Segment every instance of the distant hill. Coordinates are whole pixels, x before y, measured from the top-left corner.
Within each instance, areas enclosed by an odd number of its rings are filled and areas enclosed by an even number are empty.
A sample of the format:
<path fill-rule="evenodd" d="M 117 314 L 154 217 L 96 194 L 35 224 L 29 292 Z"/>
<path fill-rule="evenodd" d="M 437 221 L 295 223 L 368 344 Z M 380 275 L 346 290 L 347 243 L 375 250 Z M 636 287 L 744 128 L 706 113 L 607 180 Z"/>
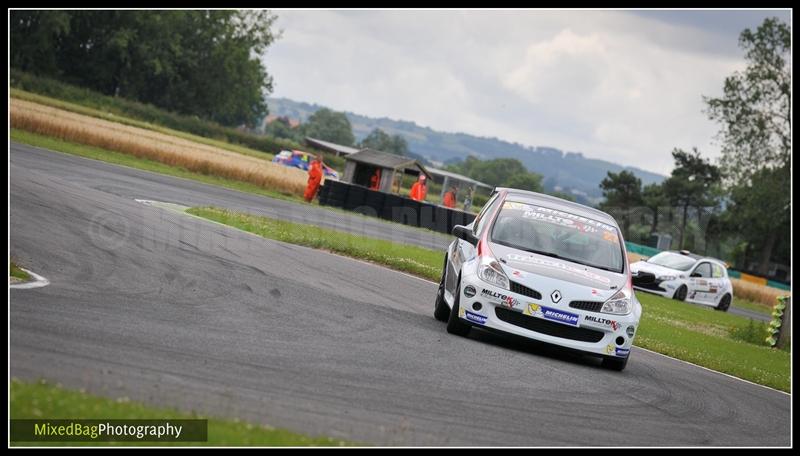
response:
<path fill-rule="evenodd" d="M 609 171 L 629 170 L 642 180 L 645 185 L 662 181 L 666 177 L 655 173 L 602 160 L 584 157 L 581 153 L 565 152 L 551 147 L 536 147 L 513 143 L 496 138 L 479 137 L 463 133 L 451 133 L 439 132 L 408 121 L 400 121 L 387 118 L 373 118 L 353 113 L 346 112 L 357 140 L 361 140 L 375 128 L 379 128 L 390 134 L 398 134 L 405 138 L 413 155 L 418 155 L 437 165 L 453 162 L 474 155 L 482 159 L 507 158 L 518 158 L 529 170 L 543 175 L 545 190 L 559 190 L 573 193 L 579 201 L 596 203 L 603 197 L 599 184 Z M 288 117 L 304 121 L 314 112 L 324 106 L 294 101 L 284 98 L 267 98 L 270 114 Z"/>

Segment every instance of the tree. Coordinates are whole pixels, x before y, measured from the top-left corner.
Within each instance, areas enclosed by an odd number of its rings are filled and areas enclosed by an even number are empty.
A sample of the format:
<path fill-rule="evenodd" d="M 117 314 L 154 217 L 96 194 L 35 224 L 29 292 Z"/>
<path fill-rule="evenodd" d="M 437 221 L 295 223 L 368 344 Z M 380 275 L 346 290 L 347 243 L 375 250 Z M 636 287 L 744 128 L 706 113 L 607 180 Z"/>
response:
<path fill-rule="evenodd" d="M 184 114 L 194 115 L 228 125 L 251 125 L 268 112 L 264 97 L 272 91 L 272 79 L 266 71 L 260 57 L 279 35 L 271 30 L 276 17 L 268 11 L 200 10 L 160 11 L 65 10 L 61 11 L 12 11 L 10 19 L 11 39 L 10 61 L 13 67 L 36 74 L 49 76 L 111 95 L 125 97 Z"/>
<path fill-rule="evenodd" d="M 570 201 L 574 202 L 576 200 L 575 196 L 569 193 L 567 193 L 559 191 L 551 191 L 553 192 L 548 192 L 549 195 L 553 196 Z"/>
<path fill-rule="evenodd" d="M 712 164 L 706 159 L 702 158 L 697 148 L 693 148 L 693 152 L 687 152 L 677 148 L 671 152 L 676 163 L 670 177 L 663 182 L 663 192 L 670 204 L 682 210 L 682 216 L 679 243 L 679 248 L 683 249 L 688 212 L 690 208 L 696 209 L 699 220 L 705 208 L 718 206 L 718 194 L 717 187 L 720 183 L 721 175 L 719 168 Z"/>
<path fill-rule="evenodd" d="M 298 130 L 298 128 L 293 128 L 290 124 L 288 117 L 278 117 L 278 118 L 266 125 L 264 129 L 264 134 L 278 138 L 291 140 L 295 142 L 302 142 L 302 136 Z"/>
<path fill-rule="evenodd" d="M 727 219 L 732 229 L 748 240 L 745 249 L 745 258 L 757 257 L 758 261 L 758 273 L 764 275 L 768 274 L 769 262 L 774 246 L 782 241 L 788 240 L 790 231 L 789 204 L 780 192 L 788 192 L 790 186 L 788 173 L 783 172 L 783 168 L 763 168 L 750 176 L 747 184 L 736 185 L 731 188 L 730 200 L 727 210 Z M 751 256 L 748 252 L 760 247 L 761 252 Z M 779 240 L 780 233 L 785 233 Z M 747 268 L 746 262 L 742 267 Z"/>
<path fill-rule="evenodd" d="M 643 187 L 642 194 L 642 202 L 645 207 L 651 211 L 652 219 L 650 234 L 654 233 L 658 230 L 659 212 L 662 208 L 669 205 L 669 201 L 667 197 L 664 193 L 662 185 L 654 183 Z"/>
<path fill-rule="evenodd" d="M 455 167 L 460 170 L 455 171 L 477 180 L 493 186 L 501 186 L 506 185 L 509 179 L 514 175 L 528 173 L 528 171 L 519 160 L 503 158 L 483 161 L 473 157 L 469 157 L 461 166 Z"/>
<path fill-rule="evenodd" d="M 336 112 L 326 108 L 322 108 L 311 115 L 308 119 L 306 123 L 301 126 L 303 135 L 347 146 L 353 146 L 355 141 L 350 121 L 344 113 Z"/>
<path fill-rule="evenodd" d="M 543 192 L 542 181 L 543 177 L 538 174 L 527 172 L 512 175 L 504 183 L 505 186 L 512 188 L 537 192 Z"/>
<path fill-rule="evenodd" d="M 15 10 L 10 12 L 10 62 L 12 67 L 31 72 L 40 72 L 52 75 L 57 75 L 59 71 L 55 53 L 53 52 L 62 36 L 68 35 L 70 31 L 70 11 Z"/>
<path fill-rule="evenodd" d="M 730 218 L 749 234 L 748 243 L 760 247 L 758 273 L 766 275 L 773 252 L 781 240 L 789 238 L 791 197 L 789 192 L 791 149 L 791 69 L 787 63 L 791 58 L 791 32 L 789 26 L 775 18 L 768 18 L 754 31 L 746 29 L 740 34 L 739 45 L 745 52 L 745 58 L 748 63 L 745 71 L 737 72 L 725 79 L 722 98 L 704 97 L 709 118 L 721 124 L 719 135 L 722 145 L 722 158 L 721 163 L 726 185 L 732 196 L 737 216 Z M 760 227 L 762 231 L 750 232 L 751 227 Z"/>
<path fill-rule="evenodd" d="M 370 132 L 371 133 L 359 143 L 359 147 L 366 148 L 392 153 L 398 155 L 408 155 L 408 146 L 406 141 L 401 135 L 390 135 L 377 127 Z"/>
<path fill-rule="evenodd" d="M 542 181 L 544 176 L 536 173 L 529 172 L 518 159 L 505 159 L 481 160 L 473 156 L 469 156 L 463 161 L 449 165 L 445 168 L 450 171 L 464 175 L 492 186 L 510 187 L 539 192 L 543 191 Z"/>
<path fill-rule="evenodd" d="M 631 171 L 624 170 L 618 173 L 607 171 L 607 177 L 604 178 L 599 185 L 602 190 L 605 200 L 600 206 L 601 209 L 621 213 L 623 222 L 623 232 L 625 237 L 628 236 L 630 224 L 630 212 L 642 204 L 641 180 L 635 176 Z"/>

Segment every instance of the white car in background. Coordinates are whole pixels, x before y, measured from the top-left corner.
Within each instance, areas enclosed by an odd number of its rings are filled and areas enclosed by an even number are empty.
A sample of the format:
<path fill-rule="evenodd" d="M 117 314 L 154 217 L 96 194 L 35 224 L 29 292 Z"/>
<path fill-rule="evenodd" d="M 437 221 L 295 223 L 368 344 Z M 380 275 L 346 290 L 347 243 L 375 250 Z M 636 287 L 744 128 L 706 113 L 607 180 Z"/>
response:
<path fill-rule="evenodd" d="M 713 307 L 718 310 L 727 311 L 733 299 L 733 287 L 728 275 L 725 263 L 717 259 L 696 255 L 684 250 L 682 251 L 664 251 L 646 260 L 636 262 L 631 265 L 631 274 L 638 275 L 644 273 L 653 274 L 655 280 L 645 283 L 640 281 L 633 285 L 635 289 L 674 299 Z"/>

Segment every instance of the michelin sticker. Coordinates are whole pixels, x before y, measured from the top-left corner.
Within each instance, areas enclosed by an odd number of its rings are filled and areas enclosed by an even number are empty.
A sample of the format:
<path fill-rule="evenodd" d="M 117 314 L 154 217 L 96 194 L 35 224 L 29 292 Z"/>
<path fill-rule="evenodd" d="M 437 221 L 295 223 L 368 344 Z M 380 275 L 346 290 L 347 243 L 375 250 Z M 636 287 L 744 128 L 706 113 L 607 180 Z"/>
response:
<path fill-rule="evenodd" d="M 526 315 L 542 318 L 574 326 L 578 326 L 579 316 L 575 314 L 544 306 L 534 303 L 528 303 L 523 312 Z"/>
<path fill-rule="evenodd" d="M 622 357 L 628 356 L 629 355 L 630 349 L 628 349 L 616 348 L 616 355 Z"/>
<path fill-rule="evenodd" d="M 466 319 L 472 322 L 482 325 L 484 325 L 486 322 L 487 317 L 482 315 L 477 314 L 469 311 L 465 311 L 466 317 Z"/>
<path fill-rule="evenodd" d="M 578 326 L 579 316 L 575 314 L 543 306 L 540 306 L 542 315 L 546 319 L 566 324 L 573 326 Z"/>

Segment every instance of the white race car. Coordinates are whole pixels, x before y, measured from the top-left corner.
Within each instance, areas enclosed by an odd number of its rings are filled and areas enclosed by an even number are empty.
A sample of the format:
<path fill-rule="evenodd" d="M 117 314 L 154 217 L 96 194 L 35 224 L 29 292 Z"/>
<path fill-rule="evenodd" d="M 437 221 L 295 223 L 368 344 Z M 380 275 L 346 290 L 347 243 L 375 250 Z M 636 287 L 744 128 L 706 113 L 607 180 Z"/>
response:
<path fill-rule="evenodd" d="M 595 209 L 547 195 L 498 187 L 471 225 L 454 227 L 453 233 L 457 238 L 448 248 L 435 305 L 434 318 L 447 322 L 447 332 L 467 336 L 473 327 L 512 334 L 600 356 L 604 366 L 618 370 L 625 369 L 641 315 L 641 307 L 633 291 L 625 246 L 617 224 L 611 216 Z"/>
<path fill-rule="evenodd" d="M 727 311 L 733 299 L 733 288 L 724 262 L 713 258 L 699 256 L 685 251 L 664 251 L 644 261 L 639 261 L 632 264 L 631 269 L 633 274 L 647 273 L 653 274 L 654 280 L 648 282 L 644 281 L 635 283 L 635 289 L 660 295 L 669 298 L 713 307 L 718 310 Z"/>

